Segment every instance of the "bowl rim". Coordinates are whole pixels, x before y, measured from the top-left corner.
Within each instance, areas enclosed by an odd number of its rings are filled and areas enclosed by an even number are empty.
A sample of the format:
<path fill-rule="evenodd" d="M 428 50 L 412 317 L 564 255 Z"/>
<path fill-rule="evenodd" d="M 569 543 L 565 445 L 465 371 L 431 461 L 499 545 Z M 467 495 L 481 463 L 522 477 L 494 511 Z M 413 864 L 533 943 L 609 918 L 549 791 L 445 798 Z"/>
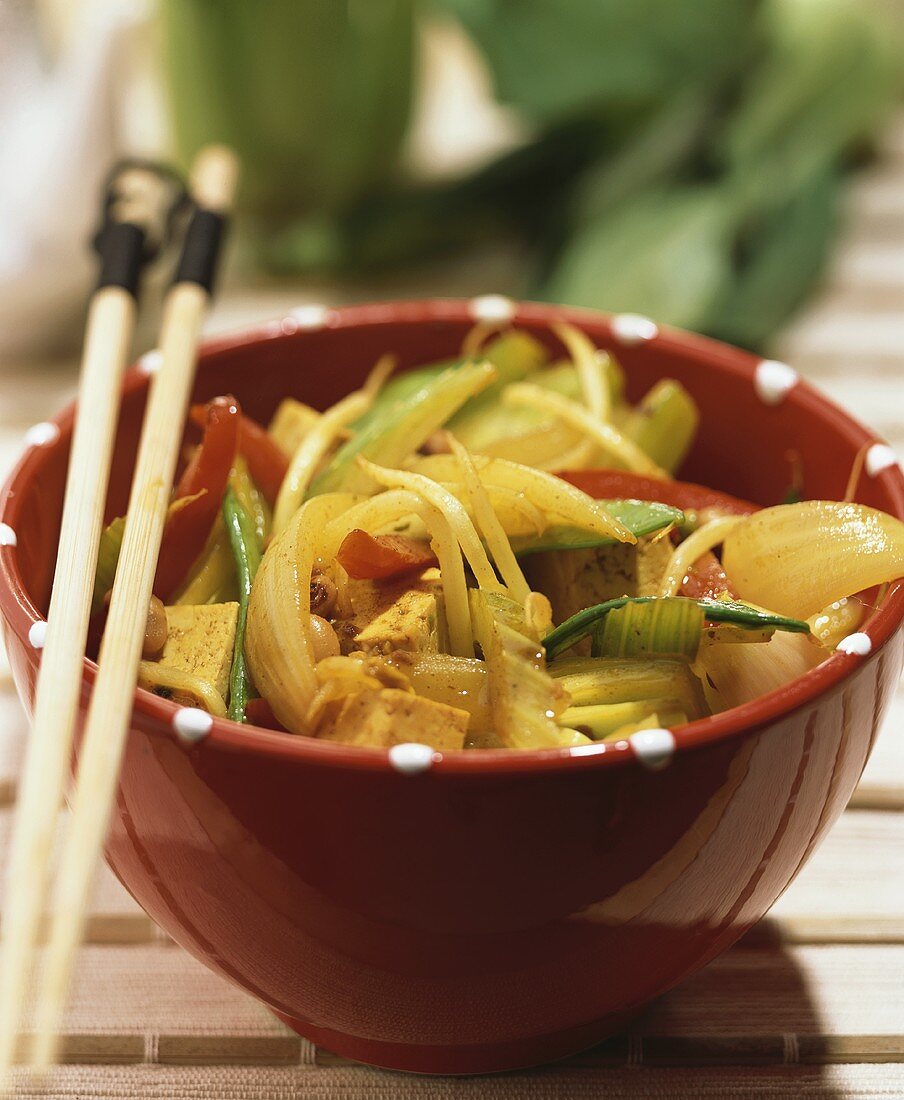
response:
<path fill-rule="evenodd" d="M 291 339 L 307 331 L 340 330 L 362 326 L 430 325 L 439 322 L 471 324 L 478 320 L 502 320 L 548 328 L 552 321 L 567 321 L 584 327 L 593 338 L 638 343 L 697 361 L 755 384 L 755 371 L 764 360 L 755 354 L 682 330 L 653 325 L 646 319 L 541 303 L 517 302 L 496 294 L 469 299 L 434 299 L 386 302 L 330 308 L 305 306 L 281 318 L 243 327 L 201 343 L 199 362 L 255 344 Z M 842 683 L 864 662 L 877 654 L 904 622 L 904 581 L 897 579 L 859 632 L 870 640 L 867 653 L 837 651 L 803 676 L 741 706 L 675 728 L 670 745 L 645 753 L 633 739 L 563 749 L 436 752 L 412 771 L 429 769 L 432 775 L 455 774 L 475 777 L 630 765 L 657 768 L 681 754 L 755 731 L 818 699 Z M 351 746 L 247 726 L 214 716 L 209 733 L 185 750 L 200 753 L 218 749 L 347 770 L 406 771 L 387 749 Z M 7 626 L 38 664 L 28 633 L 35 622 L 43 619 L 24 586 L 14 545 L 0 545 L 0 610 Z M 885 442 L 805 381 L 791 374 L 793 385 L 781 399 L 814 412 L 856 447 Z M 47 453 L 41 443 L 29 445 L 0 491 L 0 521 L 16 519 L 28 484 Z M 131 724 L 140 717 L 162 726 L 176 740 L 173 722 L 179 705 L 136 687 Z M 904 472 L 896 462 L 874 474 L 896 504 L 891 513 L 904 520 Z M 50 443 L 64 443 L 71 435 L 76 404 L 72 401 L 50 422 L 59 430 Z M 123 397 L 149 384 L 149 373 L 139 361 L 124 374 Z M 92 685 L 98 666 L 85 657 L 82 685 Z M 618 337 L 625 321 L 636 332 L 638 320 L 646 324 L 643 336 Z"/>

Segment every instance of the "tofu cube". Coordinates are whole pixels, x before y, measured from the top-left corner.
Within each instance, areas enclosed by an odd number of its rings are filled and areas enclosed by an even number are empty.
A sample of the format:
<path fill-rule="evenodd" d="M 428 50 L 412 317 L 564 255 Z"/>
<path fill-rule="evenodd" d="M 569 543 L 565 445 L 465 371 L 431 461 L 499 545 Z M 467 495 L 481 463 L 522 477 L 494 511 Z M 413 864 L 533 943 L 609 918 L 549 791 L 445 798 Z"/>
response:
<path fill-rule="evenodd" d="M 385 747 L 407 742 L 426 744 L 439 751 L 462 749 L 470 715 L 467 711 L 428 699 L 403 690 L 386 688 L 379 690 L 365 690 L 345 698 L 335 713 L 317 733 L 320 738 L 351 745 Z"/>
<path fill-rule="evenodd" d="M 385 581 L 349 580 L 347 594 L 353 611 L 350 620 L 340 630 L 340 639 L 346 639 L 345 648 L 372 654 L 388 654 L 398 650 L 410 652 L 438 652 L 438 623 L 437 594 L 441 584 L 439 571 L 432 567 L 419 575 Z"/>
<path fill-rule="evenodd" d="M 527 579 L 533 588 L 547 595 L 552 605 L 554 621 L 560 623 L 582 609 L 621 596 L 643 596 L 656 594 L 673 549 L 668 537 L 651 536 L 639 539 L 635 545 L 617 544 L 585 549 L 546 551 L 527 556 L 523 560 Z"/>
<path fill-rule="evenodd" d="M 222 697 L 226 697 L 235 641 L 239 605 L 235 602 L 205 605 L 176 605 L 166 607 L 168 635 L 158 663 L 165 666 L 173 667 L 213 685 Z"/>

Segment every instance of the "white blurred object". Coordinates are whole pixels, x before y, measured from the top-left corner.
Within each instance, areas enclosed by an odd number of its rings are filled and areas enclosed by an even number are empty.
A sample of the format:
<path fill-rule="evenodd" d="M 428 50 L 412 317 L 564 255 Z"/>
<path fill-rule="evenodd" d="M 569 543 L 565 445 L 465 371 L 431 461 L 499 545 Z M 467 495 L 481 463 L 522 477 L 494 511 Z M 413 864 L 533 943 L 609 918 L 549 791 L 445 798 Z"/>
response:
<path fill-rule="evenodd" d="M 103 180 L 122 150 L 117 125 L 119 80 L 117 71 L 135 28 L 146 20 L 145 3 L 111 2 L 78 5 L 78 16 L 57 61 L 49 67 L 43 54 L 35 6 L 25 0 L 0 0 L 0 359 L 58 351 L 72 341 L 95 273 L 89 241 L 96 226 Z"/>

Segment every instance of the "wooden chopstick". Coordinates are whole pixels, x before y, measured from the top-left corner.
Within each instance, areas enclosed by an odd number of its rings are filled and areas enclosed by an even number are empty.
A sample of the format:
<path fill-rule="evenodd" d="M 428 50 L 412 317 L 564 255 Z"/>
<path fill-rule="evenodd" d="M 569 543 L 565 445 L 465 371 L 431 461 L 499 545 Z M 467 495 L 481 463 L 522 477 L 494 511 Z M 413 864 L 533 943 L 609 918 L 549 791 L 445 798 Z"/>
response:
<path fill-rule="evenodd" d="M 99 667 L 87 716 L 70 822 L 61 858 L 54 909 L 37 1012 L 32 1065 L 41 1071 L 55 1061 L 58 1025 L 65 1005 L 73 959 L 81 941 L 92 876 L 105 838 L 129 724 L 147 614 L 196 361 L 199 331 L 207 306 L 218 253 L 222 217 L 231 205 L 237 177 L 237 161 L 228 149 L 211 146 L 199 153 L 192 176 L 192 196 L 197 208 L 188 229 L 177 277 L 165 301 L 160 344 L 162 363 L 151 384 L 126 519 L 123 541 L 98 661 Z"/>
<path fill-rule="evenodd" d="M 96 562 L 117 419 L 121 375 L 129 354 L 135 325 L 137 294 L 141 271 L 150 253 L 149 235 L 164 214 L 164 190 L 153 169 L 135 167 L 110 186 L 108 217 L 96 244 L 102 260 L 99 284 L 90 302 L 80 374 L 79 402 L 68 469 L 58 551 L 28 753 L 20 785 L 15 829 L 11 847 L 0 951 L 0 1092 L 4 1087 L 15 1049 L 21 1005 L 32 968 L 36 934 L 47 891 L 50 858 L 58 810 L 62 800 L 81 681 Z"/>

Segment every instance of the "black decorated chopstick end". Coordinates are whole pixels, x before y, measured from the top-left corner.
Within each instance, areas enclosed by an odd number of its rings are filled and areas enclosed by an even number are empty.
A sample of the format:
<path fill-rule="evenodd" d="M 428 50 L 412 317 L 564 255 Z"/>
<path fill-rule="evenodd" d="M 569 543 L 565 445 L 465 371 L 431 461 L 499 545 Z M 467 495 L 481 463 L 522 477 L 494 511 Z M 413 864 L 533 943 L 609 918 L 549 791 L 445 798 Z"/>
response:
<path fill-rule="evenodd" d="M 165 165 L 138 160 L 124 160 L 117 164 L 110 173 L 105 188 L 102 221 L 92 243 L 101 260 L 97 288 L 120 287 L 132 296 L 137 297 L 142 270 L 169 242 L 180 214 L 186 205 L 187 197 L 185 187 L 176 173 Z"/>
<path fill-rule="evenodd" d="M 219 262 L 227 221 L 227 211 L 231 208 L 237 183 L 239 166 L 234 152 L 226 146 L 210 145 L 201 150 L 196 159 L 189 188 L 195 208 L 187 229 L 179 262 L 174 277 L 174 283 L 194 283 L 211 295 Z"/>
<path fill-rule="evenodd" d="M 200 208 L 194 211 L 188 225 L 180 258 L 173 279 L 174 283 L 195 283 L 208 293 L 212 294 L 218 266 L 219 257 L 227 223 L 227 217 L 213 210 Z"/>

